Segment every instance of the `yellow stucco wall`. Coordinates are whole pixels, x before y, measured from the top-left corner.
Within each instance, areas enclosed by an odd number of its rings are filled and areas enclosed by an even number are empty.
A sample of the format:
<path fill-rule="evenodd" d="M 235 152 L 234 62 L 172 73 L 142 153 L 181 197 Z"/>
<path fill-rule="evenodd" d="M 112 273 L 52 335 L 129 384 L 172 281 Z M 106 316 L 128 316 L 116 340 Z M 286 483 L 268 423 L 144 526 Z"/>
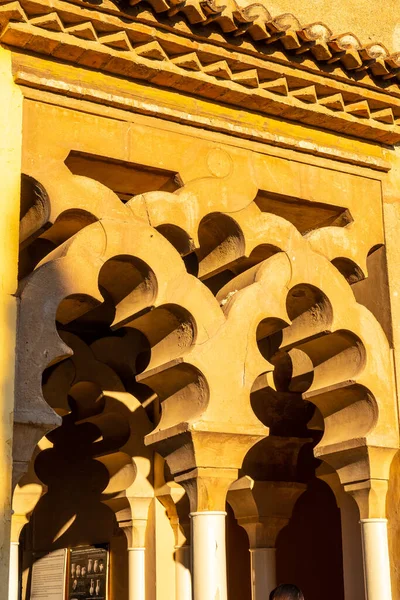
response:
<path fill-rule="evenodd" d="M 391 568 L 392 588 L 393 600 L 400 600 L 400 570 L 399 566 L 400 556 L 400 506 L 399 502 L 400 492 L 400 454 L 398 453 L 393 461 L 391 470 L 387 502 L 388 531 L 389 535 L 389 551 L 391 558 Z"/>
<path fill-rule="evenodd" d="M 394 0 L 388 0 L 381 6 L 366 0 L 342 0 L 338 2 L 328 2 L 324 0 L 298 0 L 295 4 L 290 0 L 264 0 L 265 5 L 273 17 L 285 13 L 293 13 L 304 25 L 320 21 L 326 24 L 336 35 L 351 32 L 358 36 L 362 43 L 380 42 L 386 45 L 389 51 L 400 51 L 400 21 L 398 9 L 398 2 Z M 247 0 L 241 0 L 241 4 L 247 4 Z"/>
<path fill-rule="evenodd" d="M 0 483 L 0 578 L 3 588 L 7 588 L 11 509 L 10 501 L 11 497 L 12 439 L 14 395 L 14 380 L 16 309 L 17 301 L 15 297 L 17 272 L 21 152 L 22 122 L 22 94 L 13 81 L 11 71 L 11 53 L 0 47 L 0 87 L 1 91 L 0 104 L 0 179 L 2 218 L 0 224 L 0 454 L 1 460 Z"/>

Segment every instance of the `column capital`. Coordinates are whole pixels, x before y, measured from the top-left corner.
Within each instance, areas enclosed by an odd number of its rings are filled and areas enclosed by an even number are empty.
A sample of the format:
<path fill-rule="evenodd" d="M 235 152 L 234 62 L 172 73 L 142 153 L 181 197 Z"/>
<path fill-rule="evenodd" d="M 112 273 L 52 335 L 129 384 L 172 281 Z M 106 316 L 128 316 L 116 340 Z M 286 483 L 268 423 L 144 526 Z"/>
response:
<path fill-rule="evenodd" d="M 388 487 L 388 480 L 370 479 L 365 481 L 344 485 L 344 490 L 353 497 L 357 504 L 359 509 L 361 521 L 370 520 L 381 520 L 386 518 L 386 499 Z"/>
<path fill-rule="evenodd" d="M 11 519 L 11 543 L 19 543 L 19 539 L 21 532 L 23 528 L 29 521 L 28 517 L 24 514 L 17 514 L 13 513 Z"/>
<path fill-rule="evenodd" d="M 137 497 L 133 498 L 128 498 L 130 506 L 117 512 L 116 515 L 119 527 L 123 530 L 127 538 L 128 544 L 128 548 L 133 549 L 138 549 L 143 548 L 147 545 L 145 540 L 149 509 L 152 499 L 151 497 Z"/>
<path fill-rule="evenodd" d="M 273 548 L 276 543 L 276 539 L 279 533 L 288 523 L 292 514 L 293 508 L 300 495 L 307 489 L 305 484 L 292 482 L 254 481 L 251 477 L 246 476 L 239 479 L 232 484 L 227 495 L 227 499 L 233 510 L 238 523 L 246 530 L 250 543 L 250 548 Z"/>
<path fill-rule="evenodd" d="M 226 498 L 228 490 L 232 483 L 237 479 L 238 473 L 238 469 L 228 468 L 208 468 L 200 467 L 175 477 L 175 480 L 183 486 L 189 498 L 191 513 L 196 513 L 208 511 L 223 512 L 225 511 Z"/>
<path fill-rule="evenodd" d="M 190 536 L 189 501 L 184 489 L 181 485 L 174 481 L 166 481 L 165 471 L 166 464 L 163 458 L 157 453 L 155 453 L 154 466 L 154 488 L 156 497 L 164 507 L 174 533 L 175 539 L 175 547 L 180 548 L 190 544 Z"/>
<path fill-rule="evenodd" d="M 146 445 L 154 444 L 157 450 L 166 461 L 173 476 L 178 475 L 197 468 L 205 468 L 240 469 L 244 459 L 251 447 L 261 440 L 265 438 L 268 433 L 268 429 L 260 423 L 259 426 L 250 425 L 246 427 L 232 426 L 228 431 L 224 431 L 225 425 L 221 423 L 199 422 L 185 424 L 185 429 L 177 428 L 173 430 L 156 431 L 145 437 Z"/>
<path fill-rule="evenodd" d="M 161 502 L 164 507 L 174 533 L 175 539 L 175 547 L 179 548 L 190 544 L 190 536 L 189 503 L 188 498 L 183 487 L 174 481 L 170 482 L 165 482 L 164 485 L 156 489 L 156 497 Z"/>
<path fill-rule="evenodd" d="M 338 483 L 329 469 L 330 466 L 337 475 L 341 484 L 346 492 L 352 496 L 358 505 L 361 519 L 378 518 L 386 518 L 386 500 L 391 464 L 394 456 L 398 450 L 396 448 L 373 446 L 358 442 L 347 447 L 339 445 L 335 449 L 331 448 L 329 452 L 323 452 L 317 451 L 316 453 L 329 467 L 322 466 L 318 469 L 320 478 L 325 480 L 329 484 L 336 495 L 339 490 Z"/>
<path fill-rule="evenodd" d="M 314 450 L 314 454 L 333 468 L 338 475 L 341 483 L 346 486 L 361 482 L 372 480 L 388 480 L 392 461 L 399 448 L 397 448 L 368 445 L 365 440 L 353 440 L 348 444 L 339 444 L 328 447 L 321 447 L 317 446 Z"/>
<path fill-rule="evenodd" d="M 186 424 L 187 429 L 177 431 L 173 434 L 159 431 L 151 438 L 147 436 L 147 443 L 157 443 L 157 450 L 165 459 L 175 481 L 183 486 L 189 497 L 191 512 L 197 512 L 213 510 L 225 510 L 226 494 L 231 484 L 237 477 L 245 456 L 251 447 L 266 436 L 268 429 L 262 425 L 244 427 L 232 426 L 229 431 L 223 431 L 222 423 L 199 422 Z"/>

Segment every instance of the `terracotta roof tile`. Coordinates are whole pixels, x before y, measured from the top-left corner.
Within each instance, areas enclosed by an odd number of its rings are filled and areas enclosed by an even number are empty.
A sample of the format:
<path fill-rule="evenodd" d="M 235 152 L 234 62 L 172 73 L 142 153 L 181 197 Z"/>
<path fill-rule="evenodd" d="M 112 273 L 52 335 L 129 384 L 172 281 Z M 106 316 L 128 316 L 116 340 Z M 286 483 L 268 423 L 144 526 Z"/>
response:
<path fill-rule="evenodd" d="M 194 33 L 198 33 L 195 26 L 215 24 L 227 41 L 236 37 L 245 36 L 253 42 L 263 42 L 267 44 L 280 43 L 284 51 L 296 55 L 310 53 L 314 59 L 322 65 L 340 63 L 345 71 L 368 70 L 374 78 L 391 79 L 399 77 L 400 61 L 400 53 L 390 54 L 386 46 L 378 42 L 363 44 L 357 36 L 350 32 L 334 35 L 327 24 L 320 22 L 303 25 L 294 14 L 288 13 L 272 16 L 267 7 L 258 2 L 243 7 L 234 0 L 172 0 L 130 0 L 129 5 L 149 5 L 154 12 L 168 18 L 173 18 L 179 13 L 185 16 Z M 124 10 L 122 1 L 119 5 L 120 9 Z"/>

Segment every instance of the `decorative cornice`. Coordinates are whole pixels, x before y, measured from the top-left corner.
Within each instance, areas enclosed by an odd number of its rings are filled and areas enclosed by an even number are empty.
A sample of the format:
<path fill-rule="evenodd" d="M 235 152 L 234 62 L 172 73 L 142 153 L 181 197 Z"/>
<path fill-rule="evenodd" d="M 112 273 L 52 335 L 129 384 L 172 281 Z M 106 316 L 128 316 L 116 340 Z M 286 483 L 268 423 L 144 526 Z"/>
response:
<path fill-rule="evenodd" d="M 296 160 L 302 160 L 301 155 L 311 155 L 315 157 L 332 159 L 337 163 L 344 163 L 351 167 L 366 167 L 374 171 L 388 173 L 391 169 L 391 165 L 387 158 L 387 151 L 361 141 L 354 147 L 352 140 L 336 140 L 342 142 L 336 145 L 327 139 L 319 140 L 306 139 L 300 135 L 300 127 L 296 124 L 287 131 L 287 123 L 277 123 L 278 130 L 262 126 L 262 116 L 236 111 L 232 108 L 225 109 L 222 114 L 216 114 L 216 107 L 196 98 L 185 98 L 186 102 L 183 106 L 175 104 L 173 92 L 166 92 L 161 104 L 157 88 L 146 89 L 147 95 L 143 97 L 143 90 L 141 86 L 130 81 L 123 81 L 123 88 L 117 90 L 110 85 L 112 78 L 106 76 L 99 86 L 80 77 L 75 83 L 72 79 L 64 79 L 65 73 L 57 71 L 45 60 L 39 59 L 42 64 L 47 64 L 46 73 L 37 68 L 35 56 L 19 56 L 14 76 L 16 83 L 20 85 L 25 99 L 77 110 L 88 113 L 93 113 L 93 103 L 97 104 L 96 114 L 111 116 L 124 120 L 133 119 L 127 113 L 136 113 L 133 118 L 137 122 L 137 115 L 144 115 L 167 121 L 162 126 L 175 131 L 174 124 L 199 128 L 203 137 L 212 132 L 213 139 L 221 133 L 236 137 L 230 142 L 246 148 L 274 154 L 273 148 L 289 150 L 296 153 Z M 196 117 L 193 119 L 191 107 L 195 110 Z M 228 138 L 224 135 L 224 143 L 228 142 Z M 283 131 L 279 129 L 282 125 L 286 126 Z M 82 68 L 77 72 L 82 75 Z M 370 176 L 375 177 L 371 170 Z"/>
<path fill-rule="evenodd" d="M 170 19 L 180 10 L 205 36 L 206 30 L 197 24 L 217 22 L 230 44 L 221 45 L 221 35 L 210 34 L 205 38 L 190 36 L 178 26 L 172 33 L 161 23 L 149 24 L 149 12 L 140 18 L 121 14 L 111 14 L 100 9 L 59 0 L 24 0 L 11 2 L 0 0 L 1 43 L 129 79 L 144 80 L 153 84 L 215 101 L 333 131 L 387 144 L 400 142 L 400 93 L 396 84 L 398 95 L 382 89 L 366 74 L 367 70 L 383 78 L 390 73 L 383 73 L 383 66 L 389 64 L 389 58 L 383 58 L 380 44 L 354 50 L 354 36 L 328 37 L 325 26 L 317 24 L 301 29 L 289 14 L 268 21 L 266 9 L 260 4 L 234 11 L 208 2 L 189 1 L 166 7 L 165 0 L 152 0 L 153 11 L 166 12 Z M 355 69 L 361 82 L 346 72 L 347 80 L 321 69 L 304 70 L 304 53 L 331 65 L 338 62 L 348 70 Z M 281 51 L 275 47 L 278 43 L 296 56 L 283 64 Z M 250 52 L 244 41 L 251 36 L 256 51 Z M 232 50 L 232 39 L 241 42 Z"/>
<path fill-rule="evenodd" d="M 255 45 L 256 52 L 265 52 L 263 45 L 271 48 L 266 54 L 280 52 L 289 53 L 289 60 L 299 63 L 303 55 L 311 57 L 320 64 L 320 68 L 327 67 L 328 72 L 338 66 L 342 67 L 353 78 L 355 73 L 367 72 L 375 78 L 397 83 L 399 79 L 400 59 L 400 52 L 390 53 L 384 44 L 377 42 L 363 44 L 355 34 L 347 32 L 334 36 L 329 26 L 321 22 L 302 25 L 297 17 L 290 13 L 273 16 L 262 2 L 250 3 L 246 6 L 233 0 L 118 0 L 97 0 L 97 9 L 112 13 L 116 11 L 129 18 L 136 17 L 145 21 L 149 19 L 148 7 L 159 22 L 182 31 L 188 30 L 191 34 L 206 38 L 215 37 L 218 30 L 225 41 L 238 40 L 241 47 L 243 41 Z M 87 4 L 88 0 L 67 0 L 79 5 Z M 182 22 L 181 16 L 185 17 L 186 29 Z M 217 25 L 210 30 L 206 29 L 211 25 Z M 233 45 L 239 46 L 237 41 Z"/>
<path fill-rule="evenodd" d="M 390 53 L 384 44 L 377 42 L 363 44 L 356 35 L 350 32 L 333 35 L 329 27 L 321 22 L 302 25 L 294 14 L 287 13 L 272 17 L 263 3 L 253 3 L 246 6 L 238 4 L 235 0 L 64 0 L 65 5 L 69 3 L 83 7 L 94 6 L 95 11 L 121 17 L 126 21 L 136 21 L 153 25 L 191 38 L 227 46 L 242 52 L 254 53 L 283 64 L 293 63 L 297 68 L 314 71 L 321 69 L 326 75 L 373 87 L 378 86 L 382 89 L 400 96 L 400 52 Z"/>

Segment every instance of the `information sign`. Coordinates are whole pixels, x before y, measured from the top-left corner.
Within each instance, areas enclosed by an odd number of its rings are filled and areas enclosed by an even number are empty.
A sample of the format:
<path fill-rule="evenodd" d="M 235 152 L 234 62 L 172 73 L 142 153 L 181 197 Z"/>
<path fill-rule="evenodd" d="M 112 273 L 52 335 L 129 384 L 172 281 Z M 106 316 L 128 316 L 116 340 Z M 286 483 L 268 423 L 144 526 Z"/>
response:
<path fill-rule="evenodd" d="M 87 547 L 78 547 L 70 550 L 68 573 L 68 600 L 107 600 L 108 551 L 104 548 Z"/>
<path fill-rule="evenodd" d="M 61 549 L 49 553 L 36 559 L 32 568 L 31 594 L 30 596 L 31 600 L 65 600 L 65 583 L 66 577 L 67 549 Z"/>

